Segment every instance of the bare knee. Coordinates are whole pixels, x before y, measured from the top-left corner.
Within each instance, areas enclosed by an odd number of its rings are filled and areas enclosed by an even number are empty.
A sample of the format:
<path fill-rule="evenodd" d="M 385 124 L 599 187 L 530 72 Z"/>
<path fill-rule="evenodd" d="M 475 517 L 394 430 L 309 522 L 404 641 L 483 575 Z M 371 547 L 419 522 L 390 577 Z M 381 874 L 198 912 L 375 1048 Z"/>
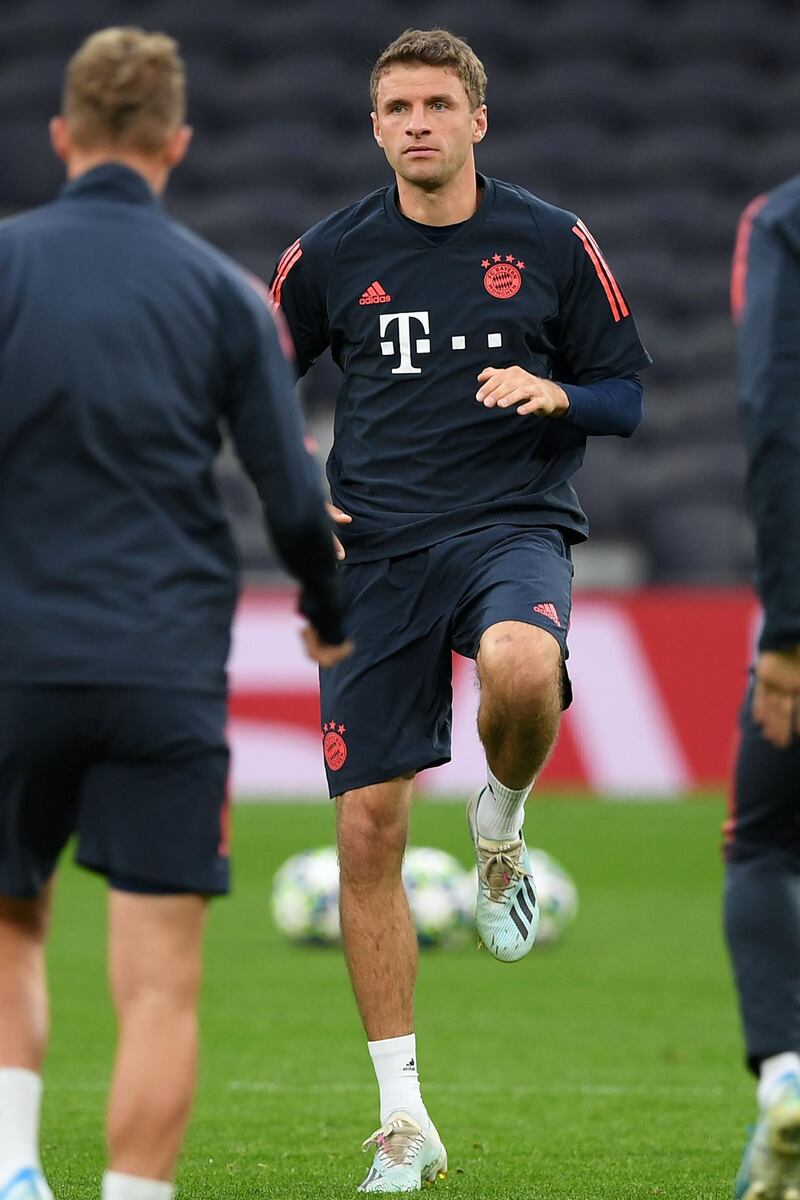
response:
<path fill-rule="evenodd" d="M 413 775 L 346 793 L 337 800 L 337 829 L 341 875 L 343 883 L 371 883 L 393 875 L 399 875 L 407 839 L 408 821 L 413 785 Z"/>
<path fill-rule="evenodd" d="M 561 648 L 555 638 L 542 629 L 519 622 L 500 622 L 484 632 L 479 649 L 478 664 L 482 695 L 487 702 L 502 712 L 504 719 L 524 721 L 560 708 L 562 660 Z"/>

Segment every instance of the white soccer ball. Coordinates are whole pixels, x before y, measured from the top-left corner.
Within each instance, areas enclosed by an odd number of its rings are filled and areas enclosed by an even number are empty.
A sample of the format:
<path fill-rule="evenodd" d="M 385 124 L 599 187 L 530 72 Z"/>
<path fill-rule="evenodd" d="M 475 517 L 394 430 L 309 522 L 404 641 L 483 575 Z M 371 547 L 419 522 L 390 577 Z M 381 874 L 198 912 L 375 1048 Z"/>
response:
<path fill-rule="evenodd" d="M 338 908 L 339 874 L 336 850 L 332 846 L 303 851 L 291 857 L 283 864 L 274 877 L 272 892 L 272 912 L 275 923 L 280 931 L 292 941 L 324 945 L 336 945 L 340 940 L 340 933 Z"/>
<path fill-rule="evenodd" d="M 574 921 L 578 911 L 578 892 L 574 880 L 559 862 L 542 849 L 529 848 L 532 875 L 535 883 L 540 916 L 535 945 L 546 945 L 557 941 Z"/>
<path fill-rule="evenodd" d="M 407 849 L 403 866 L 403 879 L 418 940 L 422 946 L 456 947 L 467 941 L 474 927 L 475 887 L 469 872 L 452 856 L 438 849 L 414 847 Z M 300 852 L 289 858 L 280 868 L 274 878 L 272 891 L 272 913 L 276 926 L 292 942 L 333 946 L 341 941 L 338 908 L 339 876 L 336 851 L 332 846 Z"/>
<path fill-rule="evenodd" d="M 403 879 L 415 928 L 420 945 L 453 948 L 465 943 L 474 929 L 475 891 L 470 875 L 454 857 L 441 850 L 432 848 L 412 847 L 406 851 L 403 867 Z"/>

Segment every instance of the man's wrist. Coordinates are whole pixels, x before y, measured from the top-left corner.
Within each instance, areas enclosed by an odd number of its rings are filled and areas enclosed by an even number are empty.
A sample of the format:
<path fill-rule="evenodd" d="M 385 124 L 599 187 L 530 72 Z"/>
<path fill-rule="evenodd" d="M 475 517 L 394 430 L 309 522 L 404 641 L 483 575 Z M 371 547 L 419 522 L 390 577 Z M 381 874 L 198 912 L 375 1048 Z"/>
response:
<path fill-rule="evenodd" d="M 564 417 L 567 413 L 570 407 L 570 398 L 566 390 L 559 384 L 554 381 L 549 381 L 555 393 L 555 399 L 557 405 L 549 415 L 556 419 Z"/>

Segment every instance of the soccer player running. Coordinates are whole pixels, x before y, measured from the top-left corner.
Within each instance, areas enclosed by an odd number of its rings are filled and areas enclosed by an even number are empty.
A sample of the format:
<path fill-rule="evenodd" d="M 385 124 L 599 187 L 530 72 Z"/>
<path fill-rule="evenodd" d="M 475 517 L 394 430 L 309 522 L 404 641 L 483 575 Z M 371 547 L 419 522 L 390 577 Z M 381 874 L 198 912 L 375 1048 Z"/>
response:
<path fill-rule="evenodd" d="M 725 924 L 743 1023 L 748 1066 L 758 1077 L 759 1118 L 736 1181 L 735 1195 L 750 1200 L 800 1200 L 800 674 L 800 179 L 799 175 L 749 206 L 740 222 L 732 282 L 732 306 L 738 326 L 740 397 L 748 455 L 748 497 L 756 532 L 757 588 L 765 615 L 752 679 L 742 710 L 731 814 L 726 827 Z"/>
<path fill-rule="evenodd" d="M 0 776 L 0 1197 L 4 1200 L 50 1200 L 37 1152 L 42 1067 L 48 1030 L 44 951 L 56 859 L 74 831 L 78 862 L 109 877 L 109 970 L 120 1035 L 108 1110 L 109 1169 L 102 1184 L 103 1200 L 166 1200 L 191 1102 L 197 1054 L 197 1004 L 206 898 L 228 890 L 226 698 L 225 664 L 237 587 L 237 560 L 211 472 L 224 419 L 265 506 L 267 522 L 284 564 L 301 580 L 306 650 L 328 668 L 347 654 L 335 576 L 335 555 L 315 463 L 304 449 L 292 380 L 268 305 L 233 263 L 163 215 L 156 197 L 189 147 L 183 65 L 171 38 L 134 29 L 107 29 L 88 38 L 69 63 L 62 114 L 51 125 L 53 147 L 66 164 L 69 183 L 54 202 L 0 226 Z"/>
<path fill-rule="evenodd" d="M 407 30 L 380 55 L 371 75 L 373 133 L 395 174 L 395 183 L 320 222 L 285 251 L 272 278 L 272 295 L 289 321 L 302 373 L 328 345 L 344 375 L 327 472 L 343 545 L 342 584 L 352 608 L 357 649 L 350 660 L 321 674 L 323 743 L 331 795 L 337 797 L 342 931 L 349 970 L 379 1085 L 381 1127 L 367 1142 L 377 1150 L 362 1192 L 413 1191 L 446 1169 L 446 1153 L 420 1096 L 412 1005 L 418 952 L 401 877 L 414 774 L 449 760 L 452 649 L 476 660 L 481 693 L 478 727 L 487 758 L 487 781 L 467 804 L 479 872 L 477 923 L 480 937 L 494 957 L 510 963 L 530 951 L 539 915 L 522 830 L 525 800 L 552 747 L 570 690 L 565 668 L 572 573 L 570 545 L 586 538 L 587 523 L 569 479 L 582 463 L 588 434 L 630 436 L 642 416 L 642 390 L 635 372 L 649 364 L 624 296 L 591 234 L 578 218 L 517 187 L 476 174 L 474 148 L 486 135 L 485 69 L 469 46 L 445 30 Z"/>

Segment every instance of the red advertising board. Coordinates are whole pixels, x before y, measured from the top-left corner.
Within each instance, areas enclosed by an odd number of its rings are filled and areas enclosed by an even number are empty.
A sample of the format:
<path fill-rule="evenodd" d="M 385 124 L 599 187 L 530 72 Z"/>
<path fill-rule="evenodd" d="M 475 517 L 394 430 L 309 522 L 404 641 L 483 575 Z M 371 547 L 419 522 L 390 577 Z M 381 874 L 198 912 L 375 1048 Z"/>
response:
<path fill-rule="evenodd" d="M 576 698 L 563 719 L 559 742 L 541 782 L 549 788 L 589 788 L 606 795 L 669 796 L 697 787 L 725 785 L 735 740 L 736 713 L 742 697 L 758 618 L 757 605 L 748 589 L 654 589 L 622 594 L 577 593 L 570 633 L 570 668 Z M 237 618 L 230 667 L 232 689 L 230 735 L 234 757 L 233 785 L 241 796 L 288 795 L 317 797 L 326 795 L 315 667 L 302 655 L 292 592 L 254 589 L 244 593 Z M 452 763 L 421 776 L 420 786 L 433 793 L 462 795 L 474 788 L 485 772 L 475 729 L 474 663 L 453 655 L 454 718 Z"/>

